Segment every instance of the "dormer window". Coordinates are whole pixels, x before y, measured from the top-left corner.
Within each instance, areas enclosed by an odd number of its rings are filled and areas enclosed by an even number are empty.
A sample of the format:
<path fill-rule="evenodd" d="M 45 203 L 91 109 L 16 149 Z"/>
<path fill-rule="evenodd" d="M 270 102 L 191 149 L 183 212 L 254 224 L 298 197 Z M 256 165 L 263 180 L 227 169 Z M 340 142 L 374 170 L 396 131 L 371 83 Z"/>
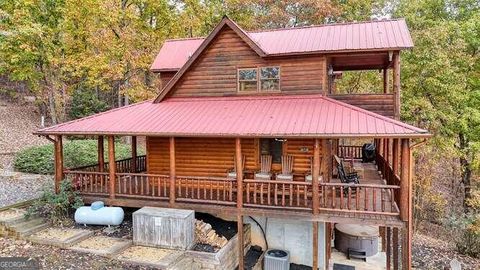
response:
<path fill-rule="evenodd" d="M 238 81 L 238 92 L 247 92 L 280 91 L 280 67 L 260 67 L 258 68 L 240 68 L 237 75 Z"/>

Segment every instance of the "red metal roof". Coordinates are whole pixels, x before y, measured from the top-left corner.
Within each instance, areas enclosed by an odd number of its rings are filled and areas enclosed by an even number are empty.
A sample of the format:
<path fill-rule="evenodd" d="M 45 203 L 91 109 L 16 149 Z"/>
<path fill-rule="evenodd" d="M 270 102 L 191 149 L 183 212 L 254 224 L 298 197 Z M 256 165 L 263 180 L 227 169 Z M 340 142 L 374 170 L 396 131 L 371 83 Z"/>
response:
<path fill-rule="evenodd" d="M 359 51 L 386 50 L 399 50 L 413 47 L 413 43 L 407 26 L 404 19 L 397 19 L 393 20 L 388 20 L 352 23 L 328 24 L 316 26 L 279 29 L 263 31 L 245 32 L 250 39 L 254 42 L 269 56 L 291 54 L 344 52 Z M 162 47 L 153 64 L 150 69 L 159 71 L 164 70 L 177 70 L 181 68 L 200 45 L 205 38 L 198 38 L 196 39 L 187 39 L 167 40 Z"/>
<path fill-rule="evenodd" d="M 188 59 L 195 52 L 202 42 L 203 42 L 204 38 L 192 38 L 190 39 L 183 39 L 169 40 L 165 41 L 160 51 L 156 57 L 151 67 L 152 70 L 164 70 L 162 71 L 172 70 L 176 71 L 182 66 L 183 66 Z"/>
<path fill-rule="evenodd" d="M 425 137 L 429 136 L 427 131 L 320 95 L 303 95 L 299 96 L 265 96 L 243 97 L 195 98 L 171 98 L 158 103 L 148 101 L 112 110 L 106 112 L 39 130 L 36 134 L 76 134 L 95 135 L 99 134 L 122 135 L 135 135 L 217 137 L 223 136 L 232 137 L 382 137 Z"/>

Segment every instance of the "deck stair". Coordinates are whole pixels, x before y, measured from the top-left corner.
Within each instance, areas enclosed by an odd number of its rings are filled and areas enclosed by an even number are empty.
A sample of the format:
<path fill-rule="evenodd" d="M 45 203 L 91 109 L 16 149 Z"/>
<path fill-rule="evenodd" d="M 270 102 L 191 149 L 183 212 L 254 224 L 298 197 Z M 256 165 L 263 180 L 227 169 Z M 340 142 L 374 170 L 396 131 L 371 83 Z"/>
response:
<path fill-rule="evenodd" d="M 14 208 L 0 212 L 0 235 L 12 237 L 17 238 L 25 238 L 30 235 L 48 227 L 49 223 L 44 219 L 37 216 L 25 217 L 26 209 L 12 209 Z M 3 212 L 6 215 L 2 215 Z"/>

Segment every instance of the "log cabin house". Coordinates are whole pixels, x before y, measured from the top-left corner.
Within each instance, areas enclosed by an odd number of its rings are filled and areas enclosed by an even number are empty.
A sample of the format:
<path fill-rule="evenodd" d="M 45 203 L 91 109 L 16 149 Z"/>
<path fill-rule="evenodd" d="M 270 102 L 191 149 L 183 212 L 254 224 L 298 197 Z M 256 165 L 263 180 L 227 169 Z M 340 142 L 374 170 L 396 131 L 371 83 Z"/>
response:
<path fill-rule="evenodd" d="M 157 98 L 42 129 L 35 133 L 50 138 L 55 144 L 56 186 L 64 178 L 73 180 L 87 203 L 102 200 L 111 205 L 134 207 L 151 206 L 181 208 L 234 217 L 238 220 L 239 239 L 243 239 L 243 224 L 246 216 L 273 218 L 285 225 L 289 220 L 307 223 L 306 231 L 296 231 L 310 237 L 301 249 L 310 250 L 306 264 L 324 269 L 328 268 L 334 224 L 342 223 L 379 225 L 388 269 L 411 269 L 412 210 L 411 149 L 429 135 L 428 131 L 400 122 L 400 51 L 414 47 L 405 22 L 401 19 L 246 32 L 226 16 L 206 38 L 166 40 L 152 66 L 152 71 L 158 73 L 162 84 Z M 83 135 L 98 138 L 98 164 L 81 168 L 63 168 L 62 138 L 70 135 Z M 368 94 L 340 94 L 335 92 L 334 81 L 342 71 L 377 70 L 383 73 L 383 92 Z M 104 159 L 104 137 L 108 140 L 109 161 L 115 158 L 114 138 L 127 135 L 132 138 L 132 158 L 108 163 Z M 343 183 L 338 176 L 334 155 L 353 160 L 354 167 L 363 172 L 358 184 Z M 347 141 L 375 143 L 377 154 L 373 163 L 360 163 L 362 144 L 346 145 Z M 146 136 L 146 156 L 137 156 L 137 136 Z M 267 177 L 257 177 L 263 161 L 267 163 Z M 290 171 L 282 170 L 282 160 L 291 157 Z M 243 256 L 239 256 L 239 269 L 243 268 Z M 290 174 L 288 178 L 279 178 L 282 173 Z M 244 249 L 240 240 L 239 251 Z"/>

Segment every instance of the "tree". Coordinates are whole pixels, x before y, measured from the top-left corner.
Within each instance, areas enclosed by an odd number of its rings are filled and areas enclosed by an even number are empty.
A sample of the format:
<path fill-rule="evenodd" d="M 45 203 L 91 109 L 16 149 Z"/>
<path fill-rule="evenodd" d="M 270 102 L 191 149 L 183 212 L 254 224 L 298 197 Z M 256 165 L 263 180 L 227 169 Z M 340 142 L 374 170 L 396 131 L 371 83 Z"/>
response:
<path fill-rule="evenodd" d="M 396 16 L 402 16 L 406 18 L 415 42 L 415 48 L 411 51 L 403 54 L 402 93 L 402 115 L 406 120 L 427 128 L 436 135 L 432 141 L 435 145 L 440 146 L 446 155 L 456 155 L 461 168 L 461 184 L 463 184 L 465 196 L 464 205 L 468 208 L 466 201 L 471 198 L 472 178 L 472 172 L 478 169 L 478 160 L 480 141 L 480 127 L 479 46 L 480 39 L 479 8 L 475 1 L 402 1 L 395 12 Z"/>

